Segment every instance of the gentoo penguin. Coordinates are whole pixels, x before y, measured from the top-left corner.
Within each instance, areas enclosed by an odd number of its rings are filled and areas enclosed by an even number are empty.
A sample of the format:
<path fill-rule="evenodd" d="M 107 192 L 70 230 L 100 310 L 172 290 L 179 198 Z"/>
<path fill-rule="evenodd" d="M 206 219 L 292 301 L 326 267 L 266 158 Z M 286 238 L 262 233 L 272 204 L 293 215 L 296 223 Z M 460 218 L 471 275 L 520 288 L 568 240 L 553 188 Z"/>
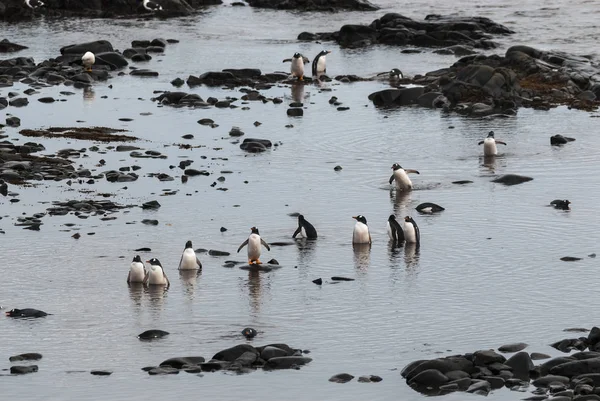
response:
<path fill-rule="evenodd" d="M 390 185 L 395 179 L 397 189 L 403 191 L 412 189 L 412 183 L 407 174 L 412 173 L 420 174 L 419 171 L 410 169 L 403 169 L 398 163 L 394 163 L 392 167 L 393 171 L 394 171 L 392 175 L 389 180 Z"/>
<path fill-rule="evenodd" d="M 159 260 L 155 258 L 153 258 L 146 262 L 150 264 L 150 268 L 144 280 L 144 284 L 157 285 L 166 285 L 166 287 L 170 287 L 170 283 L 167 277 Z"/>
<path fill-rule="evenodd" d="M 388 219 L 387 226 L 387 231 L 389 236 L 392 241 L 394 247 L 400 247 L 405 240 L 404 236 L 404 232 L 402 228 L 396 219 L 394 215 L 390 215 Z"/>
<path fill-rule="evenodd" d="M 371 244 L 371 236 L 367 225 L 367 221 L 365 217 L 361 215 L 351 217 L 356 220 L 356 222 L 353 231 L 353 244 Z"/>
<path fill-rule="evenodd" d="M 143 7 L 147 10 L 155 12 L 158 11 L 162 11 L 163 9 L 161 5 L 156 2 L 149 0 L 143 0 Z"/>
<path fill-rule="evenodd" d="M 86 70 L 86 71 L 91 72 L 92 70 L 92 66 L 95 62 L 95 56 L 93 52 L 88 51 L 82 56 L 81 60 L 83 65 Z"/>
<path fill-rule="evenodd" d="M 420 213 L 426 214 L 430 214 L 440 212 L 445 210 L 446 209 L 441 206 L 434 203 L 426 202 L 419 204 L 416 208 L 416 210 Z"/>
<path fill-rule="evenodd" d="M 299 53 L 295 53 L 292 58 L 284 59 L 283 62 L 291 62 L 291 68 L 290 70 L 292 75 L 297 77 L 299 80 L 303 80 L 304 72 L 304 64 L 309 63 L 309 59 Z"/>
<path fill-rule="evenodd" d="M 292 238 L 296 238 L 299 233 L 302 238 L 315 239 L 317 238 L 317 232 L 313 225 L 306 220 L 303 215 L 298 215 L 298 227 L 294 233 Z"/>
<path fill-rule="evenodd" d="M 554 200 L 551 202 L 550 203 L 554 208 L 564 210 L 570 210 L 570 206 L 568 206 L 572 203 L 568 200 Z"/>
<path fill-rule="evenodd" d="M 479 142 L 478 145 L 484 145 L 484 156 L 493 156 L 497 155 L 497 149 L 496 144 L 501 144 L 506 145 L 506 143 L 502 141 L 496 140 L 494 137 L 494 131 L 490 131 L 487 136 L 484 140 Z"/>
<path fill-rule="evenodd" d="M 146 274 L 145 268 L 139 255 L 136 255 L 133 259 L 130 268 L 127 279 L 127 283 L 143 283 L 145 278 Z"/>
<path fill-rule="evenodd" d="M 248 258 L 249 264 L 261 264 L 259 258 L 261 254 L 261 245 L 264 245 L 266 249 L 270 251 L 270 247 L 260 236 L 258 228 L 252 226 L 250 236 L 241 244 L 237 251 L 239 253 L 244 246 L 248 245 Z"/>
<path fill-rule="evenodd" d="M 318 53 L 316 57 L 313 59 L 312 66 L 312 73 L 313 77 L 318 78 L 325 73 L 326 73 L 326 55 L 331 53 L 331 51 L 326 50 L 322 50 L 322 51 Z"/>
<path fill-rule="evenodd" d="M 23 317 L 24 318 L 33 318 L 44 317 L 48 315 L 48 313 L 44 312 L 43 311 L 31 308 L 27 308 L 23 309 L 13 309 L 4 313 L 9 317 L 19 318 Z"/>
<path fill-rule="evenodd" d="M 197 257 L 192 245 L 192 241 L 188 240 L 185 245 L 185 248 L 181 257 L 178 269 L 181 270 L 195 270 L 202 269 L 202 265 Z"/>
<path fill-rule="evenodd" d="M 39 0 L 25 0 L 25 3 L 29 8 L 34 9 L 41 7 L 45 5 L 46 4 Z"/>
<path fill-rule="evenodd" d="M 382 76 L 387 75 L 391 81 L 403 79 L 403 74 L 401 70 L 397 68 L 395 68 L 387 72 L 383 72 L 376 75 L 378 76 Z"/>
<path fill-rule="evenodd" d="M 420 245 L 420 231 L 416 223 L 410 216 L 406 216 L 404 220 L 404 236 L 407 243 L 415 243 L 418 248 Z"/>

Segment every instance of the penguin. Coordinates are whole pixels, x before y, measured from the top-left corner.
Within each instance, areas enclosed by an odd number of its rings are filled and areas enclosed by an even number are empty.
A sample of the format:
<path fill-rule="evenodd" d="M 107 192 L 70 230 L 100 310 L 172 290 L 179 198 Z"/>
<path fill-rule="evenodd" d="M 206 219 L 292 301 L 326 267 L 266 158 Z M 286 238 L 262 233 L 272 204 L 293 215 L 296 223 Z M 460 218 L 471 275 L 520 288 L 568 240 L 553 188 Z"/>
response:
<path fill-rule="evenodd" d="M 153 258 L 146 262 L 150 264 L 150 268 L 144 280 L 144 284 L 155 285 L 164 285 L 168 288 L 170 285 L 170 283 L 159 260 L 155 258 Z"/>
<path fill-rule="evenodd" d="M 367 225 L 367 221 L 365 217 L 361 215 L 351 217 L 356 220 L 356 222 L 353 231 L 353 244 L 371 244 L 372 242 L 370 233 Z"/>
<path fill-rule="evenodd" d="M 328 50 L 323 50 L 317 54 L 317 56 L 313 59 L 312 66 L 312 73 L 313 77 L 318 78 L 322 75 L 326 73 L 326 55 L 332 52 Z"/>
<path fill-rule="evenodd" d="M 25 0 L 25 2 L 26 6 L 32 9 L 36 9 L 45 5 L 46 4 L 39 0 Z"/>
<path fill-rule="evenodd" d="M 484 140 L 479 142 L 478 145 L 484 145 L 484 156 L 493 156 L 497 155 L 497 149 L 496 144 L 500 144 L 507 145 L 505 142 L 497 140 L 494 137 L 494 131 L 490 131 L 487 136 Z"/>
<path fill-rule="evenodd" d="M 426 202 L 418 205 L 415 209 L 420 213 L 427 214 L 431 214 L 443 211 L 446 209 L 441 206 L 434 203 Z"/>
<path fill-rule="evenodd" d="M 303 215 L 298 215 L 298 227 L 294 233 L 292 238 L 296 238 L 299 233 L 302 238 L 315 239 L 317 238 L 317 232 L 313 225 L 306 220 Z"/>
<path fill-rule="evenodd" d="M 81 60 L 83 65 L 86 70 L 86 71 L 91 72 L 92 70 L 92 65 L 95 64 L 95 56 L 93 52 L 88 51 L 82 56 Z"/>
<path fill-rule="evenodd" d="M 394 215 L 390 215 L 388 219 L 387 226 L 387 231 L 389 236 L 392 241 L 394 247 L 400 247 L 405 240 L 404 236 L 404 232 L 402 228 L 396 219 Z"/>
<path fill-rule="evenodd" d="M 143 0 L 143 7 L 147 10 L 154 12 L 163 10 L 162 6 L 156 2 L 149 0 Z"/>
<path fill-rule="evenodd" d="M 404 217 L 404 236 L 407 243 L 415 243 L 418 248 L 420 245 L 420 232 L 419 228 L 414 220 L 409 216 Z"/>
<path fill-rule="evenodd" d="M 299 53 L 295 53 L 292 58 L 284 59 L 283 62 L 291 62 L 291 68 L 290 70 L 292 75 L 297 77 L 299 80 L 303 80 L 304 74 L 304 64 L 309 63 L 309 59 Z"/>
<path fill-rule="evenodd" d="M 202 265 L 197 257 L 192 245 L 192 241 L 188 240 L 185 245 L 183 253 L 181 257 L 178 269 L 181 270 L 197 270 L 202 269 Z"/>
<path fill-rule="evenodd" d="M 401 70 L 397 68 L 394 68 L 388 72 L 383 72 L 376 75 L 378 76 L 382 76 L 387 75 L 390 81 L 394 81 L 399 80 L 404 78 L 403 74 Z"/>
<path fill-rule="evenodd" d="M 8 194 L 8 185 L 4 180 L 0 179 L 0 194 L 1 194 L 6 197 Z"/>
<path fill-rule="evenodd" d="M 261 245 L 265 246 L 265 248 L 270 252 L 270 247 L 260 236 L 259 231 L 257 227 L 252 227 L 250 236 L 241 244 L 237 251 L 239 253 L 244 246 L 248 245 L 248 264 L 262 264 L 259 259 L 261 254 Z"/>
<path fill-rule="evenodd" d="M 560 200 L 556 199 L 558 200 L 554 200 L 551 202 L 550 203 L 554 208 L 562 210 L 570 210 L 570 206 L 568 206 L 572 203 L 568 200 Z"/>
<path fill-rule="evenodd" d="M 420 174 L 419 171 L 410 169 L 403 169 L 398 163 L 394 163 L 392 167 L 393 171 L 394 171 L 392 175 L 389 180 L 390 185 L 395 179 L 396 183 L 397 190 L 405 191 L 412 190 L 412 182 L 408 176 L 409 173 L 413 173 Z"/>
<path fill-rule="evenodd" d="M 127 283 L 143 283 L 145 278 L 146 274 L 145 268 L 139 255 L 136 255 L 133 259 L 131 265 L 130 263 L 130 268 L 127 279 Z"/>
<path fill-rule="evenodd" d="M 253 328 L 247 327 L 248 328 L 244 328 L 241 333 L 248 339 L 252 339 L 253 338 L 257 335 L 257 331 Z"/>
<path fill-rule="evenodd" d="M 5 312 L 6 316 L 16 318 L 33 318 L 44 317 L 50 314 L 43 311 L 31 308 L 26 308 L 24 309 L 13 309 L 9 311 Z"/>

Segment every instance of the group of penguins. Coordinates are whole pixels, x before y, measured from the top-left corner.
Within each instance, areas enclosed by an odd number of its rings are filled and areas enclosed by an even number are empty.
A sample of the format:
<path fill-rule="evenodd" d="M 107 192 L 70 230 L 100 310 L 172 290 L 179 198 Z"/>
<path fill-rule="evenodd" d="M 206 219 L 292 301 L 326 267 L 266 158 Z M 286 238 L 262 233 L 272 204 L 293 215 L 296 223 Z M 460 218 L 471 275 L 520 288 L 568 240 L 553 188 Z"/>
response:
<path fill-rule="evenodd" d="M 146 10 L 154 12 L 159 11 L 163 11 L 163 9 L 161 5 L 153 1 L 149 0 L 143 0 L 142 2 L 143 6 Z M 45 6 L 44 2 L 40 0 L 24 0 L 25 5 L 31 9 L 36 9 Z"/>

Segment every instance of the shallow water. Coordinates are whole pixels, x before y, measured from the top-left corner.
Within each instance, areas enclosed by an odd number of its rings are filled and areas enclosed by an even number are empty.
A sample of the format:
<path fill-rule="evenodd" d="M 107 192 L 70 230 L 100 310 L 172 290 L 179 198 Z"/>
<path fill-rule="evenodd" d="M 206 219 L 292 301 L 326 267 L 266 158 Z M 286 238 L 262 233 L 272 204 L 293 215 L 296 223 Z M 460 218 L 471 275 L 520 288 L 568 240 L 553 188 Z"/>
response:
<path fill-rule="evenodd" d="M 430 13 L 482 15 L 511 27 L 517 34 L 500 39 L 499 54 L 514 43 L 586 54 L 596 48 L 598 11 L 592 2 L 547 1 L 542 8 L 505 0 L 490 7 L 486 2 L 436 2 L 384 3 L 385 10 L 375 13 L 302 14 L 220 6 L 194 17 L 173 21 L 135 20 L 131 21 L 79 20 L 0 26 L 11 40 L 31 47 L 22 53 L 38 61 L 58 55 L 60 46 L 103 37 L 122 50 L 131 40 L 162 36 L 182 40 L 147 65 L 161 74 L 156 80 L 117 76 L 87 92 L 61 87 L 42 92 L 68 101 L 46 105 L 33 100 L 27 108 L 3 110 L 22 118 L 22 129 L 49 126 L 100 125 L 127 129 L 141 140 L 135 145 L 167 154 L 168 160 L 132 159 L 127 153 L 93 152 L 75 162 L 100 171 L 138 164 L 141 179 L 132 183 L 73 184 L 44 182 L 35 187 L 14 188 L 22 202 L 12 204 L 0 197 L 4 283 L 0 304 L 6 307 L 36 307 L 55 315 L 33 321 L 0 318 L 3 335 L 1 359 L 24 352 L 41 352 L 40 372 L 24 377 L 2 377 L 6 399 L 140 399 L 145 397 L 200 396 L 215 399 L 382 400 L 422 398 L 399 377 L 399 370 L 412 360 L 488 348 L 519 340 L 531 344 L 527 351 L 554 352 L 547 344 L 571 335 L 561 330 L 573 326 L 591 327 L 597 314 L 593 299 L 598 262 L 586 255 L 599 251 L 595 234 L 598 221 L 595 208 L 600 189 L 596 114 L 561 108 L 546 112 L 521 109 L 516 118 L 497 120 L 470 119 L 419 108 L 379 110 L 370 105 L 366 95 L 386 85 L 376 82 L 297 87 L 281 86 L 262 92 L 268 96 L 284 96 L 285 104 L 250 102 L 245 109 L 173 109 L 150 102 L 154 90 L 169 90 L 171 79 L 228 67 L 256 67 L 268 72 L 288 68 L 279 61 L 298 50 L 311 56 L 324 46 L 334 51 L 327 59 L 330 74 L 370 75 L 399 66 L 409 76 L 450 65 L 455 57 L 430 54 L 400 54 L 400 48 L 340 49 L 333 44 L 296 43 L 299 32 L 333 30 L 348 22 L 368 22 L 391 10 L 419 19 Z M 209 358 L 218 351 L 244 341 L 239 332 L 248 325 L 259 330 L 254 345 L 282 342 L 311 351 L 312 362 L 298 371 L 258 372 L 239 376 L 223 373 L 150 377 L 139 369 L 173 356 L 200 355 Z M 13 226 L 13 217 L 44 211 L 52 200 L 99 198 L 94 192 L 112 192 L 114 202 L 137 205 L 156 198 L 163 206 L 157 211 L 129 209 L 112 222 L 68 216 L 45 217 L 39 233 Z M 289 241 L 297 224 L 292 212 L 302 212 L 320 233 L 317 243 L 274 247 L 261 258 L 277 258 L 282 268 L 259 274 L 222 266 L 225 259 L 244 260 L 246 252 L 234 253 L 256 224 L 267 242 Z M 130 260 L 139 246 L 153 249 L 142 258 L 159 257 L 173 283 L 167 292 L 128 289 L 125 280 Z M 385 226 L 388 214 L 413 215 L 421 229 L 422 249 L 389 250 Z M 179 278 L 176 267 L 187 239 L 197 247 L 232 252 L 230 257 L 199 256 L 205 266 L 199 278 Z M 238 126 L 250 137 L 266 138 L 281 145 L 266 154 L 248 155 L 227 135 L 231 126 Z M 406 196 L 397 196 L 387 183 L 394 161 L 422 173 L 412 176 L 416 189 Z M 370 251 L 354 251 L 350 244 L 355 214 L 366 215 L 374 240 Z M 492 165 L 486 165 L 477 143 L 491 130 L 508 143 Z M 379 384 L 330 384 L 326 379 L 339 372 L 381 375 Z M 210 170 L 210 177 L 193 177 L 182 185 L 179 169 L 169 169 L 183 158 L 194 159 L 193 168 Z M 89 148 L 93 142 L 34 138 L 52 153 L 61 148 Z M 511 188 L 490 182 L 495 176 L 508 173 L 528 174 L 535 180 Z M 140 342 L 135 336 L 151 327 L 170 331 L 171 336 L 153 343 Z M 421 216 L 413 208 L 421 202 L 436 202 L 447 209 L 439 215 Z M 188 90 L 206 97 L 242 96 L 242 92 L 200 87 Z M 287 118 L 286 104 L 301 97 L 306 107 L 304 118 Z M 578 139 L 561 148 L 549 146 L 549 136 L 558 133 Z M 545 205 L 555 198 L 572 200 L 572 212 L 557 211 Z M 522 397 L 503 388 L 490 394 L 491 399 L 510 400 Z M 327 101 L 333 95 L 351 109 L 340 113 Z M 163 172 L 177 180 L 162 183 L 146 174 Z M 90 369 L 113 369 L 111 377 L 90 376 Z M 214 129 L 196 124 L 208 116 L 220 125 Z M 333 275 L 356 278 L 353 282 L 331 283 Z M 66 223 L 75 223 L 81 238 L 75 241 Z M 189 151 L 177 148 L 179 142 L 203 146 Z M 159 227 L 140 224 L 144 218 L 159 219 Z M 580 262 L 560 262 L 562 256 L 584 257 Z M 179 191 L 173 196 L 159 196 L 164 188 Z M 451 400 L 466 399 L 463 393 L 445 396 Z M 320 276 L 325 280 L 320 288 L 310 281 Z M 58 95 L 59 90 L 74 90 L 75 96 Z M 15 129 L 6 129 L 11 138 L 21 137 Z M 180 138 L 187 132 L 196 136 L 189 142 Z M 209 187 L 221 174 L 227 181 Z M 454 185 L 455 180 L 472 180 L 472 184 Z M 25 90 L 23 84 L 0 92 Z M 103 158 L 107 168 L 94 167 Z"/>

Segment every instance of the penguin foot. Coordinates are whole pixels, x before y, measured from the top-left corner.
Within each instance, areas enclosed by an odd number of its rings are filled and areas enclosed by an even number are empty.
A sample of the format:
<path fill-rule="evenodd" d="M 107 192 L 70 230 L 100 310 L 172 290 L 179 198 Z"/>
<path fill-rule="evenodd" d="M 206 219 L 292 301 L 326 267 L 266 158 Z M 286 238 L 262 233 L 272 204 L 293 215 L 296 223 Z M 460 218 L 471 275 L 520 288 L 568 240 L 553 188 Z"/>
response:
<path fill-rule="evenodd" d="M 303 81 L 303 76 L 299 76 L 298 79 L 299 81 Z"/>
<path fill-rule="evenodd" d="M 87 72 L 92 72 L 92 71 L 91 67 L 90 69 L 86 69 Z"/>

